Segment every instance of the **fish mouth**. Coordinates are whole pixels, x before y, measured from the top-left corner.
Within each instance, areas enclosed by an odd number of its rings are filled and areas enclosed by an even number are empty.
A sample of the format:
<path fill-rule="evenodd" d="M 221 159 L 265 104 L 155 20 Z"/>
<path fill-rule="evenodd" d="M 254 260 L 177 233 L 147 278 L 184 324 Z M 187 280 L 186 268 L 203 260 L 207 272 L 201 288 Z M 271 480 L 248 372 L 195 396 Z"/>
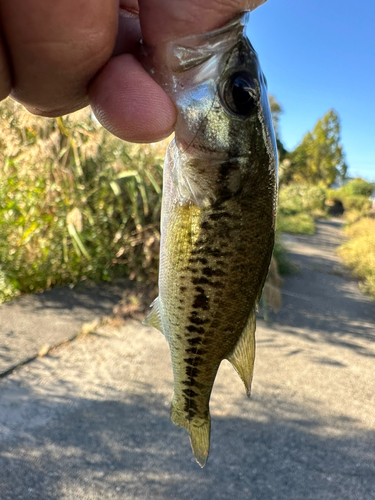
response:
<path fill-rule="evenodd" d="M 180 152 L 191 155 L 197 158 L 208 159 L 206 158 L 225 159 L 229 156 L 227 152 L 220 151 L 204 146 L 200 144 L 195 144 L 194 141 L 188 142 L 184 139 L 176 138 L 176 145 Z"/>
<path fill-rule="evenodd" d="M 187 156 L 193 159 L 207 161 L 215 163 L 227 162 L 228 160 L 233 161 L 239 160 L 243 158 L 249 158 L 251 154 L 250 150 L 248 153 L 240 155 L 232 156 L 226 151 L 220 151 L 209 148 L 201 145 L 197 145 L 193 142 L 189 143 L 182 139 L 176 139 L 176 145 L 179 153 Z"/>

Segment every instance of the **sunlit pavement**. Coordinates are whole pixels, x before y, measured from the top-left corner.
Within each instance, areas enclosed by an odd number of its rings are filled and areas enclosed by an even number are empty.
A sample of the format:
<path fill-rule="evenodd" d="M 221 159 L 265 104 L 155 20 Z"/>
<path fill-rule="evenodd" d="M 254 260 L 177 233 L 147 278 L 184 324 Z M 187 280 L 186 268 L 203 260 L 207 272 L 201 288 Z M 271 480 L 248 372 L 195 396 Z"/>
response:
<path fill-rule="evenodd" d="M 375 304 L 360 293 L 357 283 L 342 270 L 334 253 L 341 234 L 337 223 L 322 222 L 315 237 L 288 237 L 288 243 L 294 259 L 301 265 L 301 272 L 285 280 L 282 311 L 271 318 L 273 323 L 258 322 L 256 366 L 251 401 L 246 398 L 241 382 L 230 365 L 223 362 L 211 399 L 212 430 L 210 459 L 203 470 L 194 462 L 186 432 L 173 426 L 169 420 L 169 406 L 172 393 L 172 376 L 167 343 L 159 332 L 133 321 L 118 329 L 108 327 L 63 346 L 17 370 L 0 381 L 0 500 L 194 499 L 325 500 L 365 500 L 375 498 Z"/>
<path fill-rule="evenodd" d="M 110 315 L 114 307 L 122 297 L 123 285 L 120 281 L 117 285 L 78 285 L 73 288 L 66 286 L 57 287 L 46 292 L 23 296 L 18 299 L 0 305 L 0 377 L 22 364 L 38 356 L 38 354 L 73 338 L 79 334 L 84 324 L 99 322 L 103 316 Z"/>

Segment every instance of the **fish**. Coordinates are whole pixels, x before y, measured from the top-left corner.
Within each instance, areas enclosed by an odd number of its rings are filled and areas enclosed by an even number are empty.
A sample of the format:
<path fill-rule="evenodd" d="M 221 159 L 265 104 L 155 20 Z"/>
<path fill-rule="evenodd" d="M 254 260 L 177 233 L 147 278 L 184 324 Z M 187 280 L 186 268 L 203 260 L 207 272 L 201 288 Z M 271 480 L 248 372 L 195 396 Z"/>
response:
<path fill-rule="evenodd" d="M 211 421 L 208 403 L 221 360 L 228 359 L 238 373 L 249 397 L 254 369 L 256 312 L 266 278 L 274 246 L 278 175 L 277 170 L 277 151 L 267 92 L 267 83 L 260 66 L 258 57 L 248 37 L 249 12 L 243 12 L 222 27 L 206 33 L 188 36 L 172 41 L 155 51 L 149 64 L 150 72 L 171 97 L 177 109 L 175 137 L 168 147 L 164 164 L 159 273 L 159 295 L 151 305 L 151 310 L 144 323 L 161 331 L 169 343 L 174 379 L 174 393 L 171 405 L 171 419 L 174 424 L 187 430 L 196 461 L 203 468 L 209 456 Z"/>

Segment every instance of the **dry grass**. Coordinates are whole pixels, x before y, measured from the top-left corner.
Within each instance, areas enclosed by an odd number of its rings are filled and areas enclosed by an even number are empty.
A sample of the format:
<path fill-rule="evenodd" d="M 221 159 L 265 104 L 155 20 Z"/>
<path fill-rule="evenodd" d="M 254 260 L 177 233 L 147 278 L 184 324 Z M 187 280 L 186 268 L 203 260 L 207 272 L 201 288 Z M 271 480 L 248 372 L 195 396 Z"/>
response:
<path fill-rule="evenodd" d="M 7 100 L 0 103 L 0 125 L 2 132 L 0 140 L 0 302 L 8 300 L 20 293 L 35 292 L 58 284 L 71 283 L 85 279 L 108 280 L 117 275 L 129 276 L 156 281 L 158 264 L 159 232 L 162 180 L 162 166 L 167 142 L 146 145 L 128 144 L 115 138 L 96 123 L 87 109 L 62 118 L 47 119 L 31 115 L 13 101 Z"/>
<path fill-rule="evenodd" d="M 277 263 L 274 256 L 271 261 L 266 282 L 264 286 L 262 298 L 263 306 L 265 306 L 265 309 L 269 308 L 276 313 L 280 310 L 282 303 L 281 293 L 281 289 L 283 281 L 279 274 L 278 267 Z"/>
<path fill-rule="evenodd" d="M 0 141 L 0 302 L 10 299 L 21 293 L 33 292 L 61 284 L 72 283 L 83 280 L 109 280 L 116 276 L 125 276 L 137 281 L 141 279 L 149 283 L 151 292 L 141 289 L 133 290 L 130 296 L 125 297 L 116 315 L 124 318 L 143 314 L 150 304 L 149 295 L 154 293 L 157 279 L 160 234 L 159 228 L 162 182 L 162 166 L 168 139 L 160 143 L 143 145 L 125 143 L 113 137 L 93 120 L 88 109 L 58 119 L 47 119 L 31 115 L 13 101 L 7 100 L 0 103 L 0 126 L 2 130 Z M 265 291 L 268 305 L 275 310 L 280 306 L 279 280 L 275 274 L 275 266 L 271 267 Z"/>
<path fill-rule="evenodd" d="M 369 218 L 364 218 L 350 226 L 346 230 L 349 240 L 338 249 L 338 253 L 342 258 L 345 264 L 351 269 L 353 273 L 363 281 L 363 289 L 375 297 L 375 219 Z"/>

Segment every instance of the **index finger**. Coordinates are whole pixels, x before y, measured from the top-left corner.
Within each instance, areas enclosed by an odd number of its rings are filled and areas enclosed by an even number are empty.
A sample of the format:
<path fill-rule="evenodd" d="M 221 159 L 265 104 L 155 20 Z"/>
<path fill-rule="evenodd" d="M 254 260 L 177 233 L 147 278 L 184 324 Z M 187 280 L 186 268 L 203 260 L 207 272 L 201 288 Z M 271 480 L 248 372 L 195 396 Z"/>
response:
<path fill-rule="evenodd" d="M 253 10 L 265 2 L 267 0 L 162 0 L 139 0 L 140 12 L 140 17 L 143 39 L 147 45 L 157 45 L 179 37 L 213 30 L 222 26 L 232 18 L 236 13 L 246 10 Z"/>
<path fill-rule="evenodd" d="M 159 140 L 172 132 L 176 117 L 176 111 L 171 101 L 135 58 L 128 55 L 122 55 L 111 60 L 94 81 L 90 88 L 91 103 L 95 113 L 103 125 L 116 135 L 126 140 L 137 142 L 147 142 Z M 248 9 L 254 9 L 266 0 L 139 0 L 139 12 L 142 30 L 142 37 L 147 45 L 157 45 L 182 36 L 209 31 L 224 25 L 239 12 Z M 120 0 L 125 4 L 128 0 Z"/>

